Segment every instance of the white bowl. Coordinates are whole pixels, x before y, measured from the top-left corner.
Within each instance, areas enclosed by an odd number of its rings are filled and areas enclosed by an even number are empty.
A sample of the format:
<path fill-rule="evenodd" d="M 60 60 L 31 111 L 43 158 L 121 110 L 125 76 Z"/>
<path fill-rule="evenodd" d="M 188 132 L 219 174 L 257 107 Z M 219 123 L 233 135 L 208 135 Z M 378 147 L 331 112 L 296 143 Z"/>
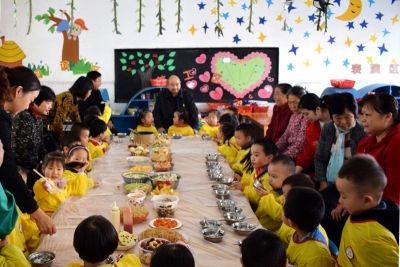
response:
<path fill-rule="evenodd" d="M 150 159 L 149 157 L 139 156 L 129 156 L 131 157 L 127 157 L 126 159 L 129 165 L 132 167 L 139 165 L 149 165 L 150 161 Z"/>
<path fill-rule="evenodd" d="M 179 198 L 177 196 L 169 195 L 156 195 L 155 197 L 154 195 L 152 199 L 153 203 L 154 209 L 156 209 L 160 207 L 166 207 L 174 209 L 177 209 L 178 205 Z"/>
<path fill-rule="evenodd" d="M 104 178 L 102 181 L 101 187 L 107 191 L 112 192 L 119 191 L 123 189 L 123 187 L 124 181 L 120 178 Z"/>

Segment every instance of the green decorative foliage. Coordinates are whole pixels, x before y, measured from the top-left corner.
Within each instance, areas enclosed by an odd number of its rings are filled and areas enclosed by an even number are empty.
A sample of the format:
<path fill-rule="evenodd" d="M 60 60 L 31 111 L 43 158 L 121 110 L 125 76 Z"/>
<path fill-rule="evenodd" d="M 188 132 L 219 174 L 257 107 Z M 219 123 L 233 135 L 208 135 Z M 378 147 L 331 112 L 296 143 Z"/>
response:
<path fill-rule="evenodd" d="M 142 2 L 142 0 L 137 0 L 138 4 L 139 2 L 139 6 L 136 10 L 135 13 L 138 13 L 138 18 L 135 22 L 139 24 L 138 30 L 137 28 L 136 32 L 141 32 L 142 27 L 146 26 L 142 23 L 142 19 L 146 18 L 145 17 L 142 11 L 142 9 L 146 7 Z"/>
<path fill-rule="evenodd" d="M 165 30 L 165 28 L 163 26 L 163 22 L 165 22 L 165 20 L 162 16 L 162 12 L 164 12 L 164 9 L 162 8 L 162 4 L 161 0 L 158 0 L 157 4 L 158 10 L 156 17 L 158 18 L 158 22 L 156 24 L 158 27 L 158 32 L 157 36 L 161 35 L 163 34 L 163 30 Z"/>
<path fill-rule="evenodd" d="M 213 1 L 217 3 L 216 9 L 217 7 L 217 19 L 215 23 L 214 23 L 216 26 L 214 30 L 218 35 L 218 37 L 223 36 L 222 26 L 220 22 L 220 17 L 223 15 L 220 12 L 220 6 L 223 6 L 222 2 L 219 0 L 215 0 Z"/>
<path fill-rule="evenodd" d="M 253 4 L 255 4 L 255 0 L 250 0 L 249 9 L 248 7 L 249 11 L 249 15 L 248 19 L 249 23 L 247 27 L 246 26 L 246 30 L 248 30 L 248 32 L 254 34 L 253 29 L 252 31 L 252 26 L 254 26 L 253 22 L 252 21 L 252 17 L 254 13 L 253 8 Z"/>
<path fill-rule="evenodd" d="M 134 55 L 131 54 L 129 57 L 129 61 L 130 60 L 134 59 Z M 124 54 L 126 54 L 125 52 Z"/>
<path fill-rule="evenodd" d="M 175 14 L 176 17 L 177 15 L 177 23 L 175 25 L 177 28 L 176 32 L 181 32 L 180 24 L 183 19 L 181 16 L 181 13 L 183 10 L 181 3 L 181 0 L 175 0 L 175 3 L 179 4 L 178 5 L 178 10 Z"/>
<path fill-rule="evenodd" d="M 121 34 L 121 33 L 118 29 L 119 24 L 117 20 L 117 9 L 118 5 L 117 0 L 111 0 L 109 1 L 113 3 L 113 7 L 111 11 L 113 12 L 113 16 L 114 16 L 112 20 L 113 24 L 114 22 L 114 27 L 113 32 L 115 32 L 117 34 Z"/>
<path fill-rule="evenodd" d="M 144 55 L 144 58 L 148 59 L 150 56 L 150 54 L 148 53 Z"/>
<path fill-rule="evenodd" d="M 49 76 L 50 72 L 49 66 L 47 64 L 41 65 L 43 64 L 37 64 L 39 65 L 28 63 L 27 67 L 33 71 L 33 72 L 37 71 L 36 72 L 40 71 L 40 73 L 44 76 Z"/>
<path fill-rule="evenodd" d="M 85 60 L 86 59 L 81 59 L 76 63 L 74 64 L 70 63 L 70 68 L 74 75 L 76 75 L 85 74 L 91 70 L 91 63 Z"/>
<path fill-rule="evenodd" d="M 28 26 L 27 35 L 29 35 L 31 29 L 32 19 L 32 0 L 28 0 L 29 4 L 28 20 L 29 22 L 28 21 Z M 50 8 L 49 11 L 49 12 L 53 11 L 52 15 L 54 13 L 54 9 Z"/>

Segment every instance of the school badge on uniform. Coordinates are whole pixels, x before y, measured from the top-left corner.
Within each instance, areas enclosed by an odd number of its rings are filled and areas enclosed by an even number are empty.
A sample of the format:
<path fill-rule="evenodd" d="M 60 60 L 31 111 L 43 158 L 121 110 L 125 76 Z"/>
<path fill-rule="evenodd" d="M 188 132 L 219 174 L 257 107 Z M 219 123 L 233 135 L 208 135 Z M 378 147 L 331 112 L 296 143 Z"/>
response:
<path fill-rule="evenodd" d="M 351 247 L 347 247 L 346 250 L 346 254 L 349 259 L 353 259 L 354 255 L 353 251 Z"/>

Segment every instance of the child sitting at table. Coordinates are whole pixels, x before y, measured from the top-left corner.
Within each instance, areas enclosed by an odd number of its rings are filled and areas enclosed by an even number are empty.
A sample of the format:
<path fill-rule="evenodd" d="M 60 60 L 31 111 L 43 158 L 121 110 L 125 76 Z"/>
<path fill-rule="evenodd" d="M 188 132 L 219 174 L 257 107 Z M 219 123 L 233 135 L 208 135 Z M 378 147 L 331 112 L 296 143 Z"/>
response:
<path fill-rule="evenodd" d="M 13 195 L 9 192 L 3 189 L 1 182 L 0 184 L 0 244 L 0 266 L 11 267 L 30 267 L 31 265 L 27 260 L 19 247 L 13 244 L 8 244 L 8 236 L 15 226 L 18 217 L 18 213 L 16 208 L 15 201 Z"/>
<path fill-rule="evenodd" d="M 115 263 L 111 264 L 106 264 L 105 261 L 118 247 L 118 234 L 113 225 L 107 219 L 100 215 L 92 215 L 82 221 L 77 227 L 74 233 L 73 245 L 75 250 L 83 262 L 72 262 L 66 265 L 66 267 L 98 266 L 105 267 L 138 267 L 142 265 L 138 257 L 133 254 L 126 254 L 122 256 L 119 256 L 119 260 Z"/>
<path fill-rule="evenodd" d="M 190 250 L 189 251 L 189 246 L 181 241 L 176 242 L 178 243 L 161 245 L 155 252 L 151 260 L 150 267 L 195 267 L 195 262 L 192 254 Z"/>
<path fill-rule="evenodd" d="M 65 160 L 66 163 L 67 161 L 69 148 L 76 145 L 81 145 L 81 139 L 77 136 L 70 132 L 64 135 L 63 136 L 61 144 L 62 148 L 61 150 L 64 156 Z"/>
<path fill-rule="evenodd" d="M 336 182 L 336 186 L 340 194 L 339 202 L 350 215 L 346 222 L 342 234 L 339 249 L 338 265 L 343 266 L 383 266 L 387 267 L 399 265 L 399 206 L 395 203 L 389 200 L 381 200 L 383 191 L 387 183 L 387 179 L 384 172 L 373 157 L 366 155 L 357 155 L 347 160 L 342 166 L 339 172 Z M 331 214 L 336 216 L 341 212 L 336 209 Z"/>
<path fill-rule="evenodd" d="M 89 126 L 90 132 L 90 138 L 87 147 L 89 150 L 92 159 L 96 159 L 95 158 L 104 156 L 106 152 L 110 149 L 109 145 L 106 141 L 106 137 L 105 133 L 107 129 L 107 126 L 105 122 L 99 119 L 97 119 L 91 123 L 90 128 Z"/>
<path fill-rule="evenodd" d="M 221 115 L 227 114 L 231 114 L 235 116 L 237 119 L 238 123 L 242 123 L 243 121 L 243 116 L 239 113 L 237 108 L 233 106 L 229 106 L 231 107 L 224 108 Z"/>
<path fill-rule="evenodd" d="M 241 256 L 240 261 L 243 267 L 263 267 L 267 266 L 274 267 L 284 267 L 288 266 L 287 263 L 286 253 L 284 245 L 280 239 L 273 232 L 266 229 L 257 229 L 242 241 L 241 248 Z"/>
<path fill-rule="evenodd" d="M 219 126 L 218 123 L 219 123 L 220 115 L 219 111 L 215 109 L 212 109 L 208 111 L 207 122 L 204 124 L 203 125 L 199 131 L 199 134 L 202 135 L 208 135 L 215 139 L 216 137 L 217 139 L 217 134 Z"/>
<path fill-rule="evenodd" d="M 282 221 L 282 200 L 283 196 L 282 189 L 282 185 L 284 180 L 295 173 L 295 163 L 289 156 L 285 155 L 278 155 L 271 160 L 268 170 L 269 176 L 268 182 L 269 186 L 264 188 L 256 187 L 255 190 L 260 199 L 259 202 L 258 207 L 255 213 L 260 222 L 262 226 L 272 231 L 277 231 L 281 227 Z"/>
<path fill-rule="evenodd" d="M 194 136 L 195 134 L 194 130 L 192 129 L 188 123 L 189 119 L 189 115 L 187 111 L 184 109 L 180 109 L 182 110 L 175 111 L 173 119 L 173 125 L 168 128 L 168 135 L 171 136 L 174 134 L 180 134 L 184 136 Z"/>
<path fill-rule="evenodd" d="M 219 125 L 223 124 L 224 123 L 230 123 L 234 125 L 234 128 L 236 128 L 239 124 L 238 120 L 236 116 L 230 113 L 225 113 L 227 114 L 222 114 L 219 120 Z M 233 137 L 228 141 L 238 150 L 241 148 L 236 144 L 236 141 L 235 136 L 231 136 Z M 222 142 L 223 141 L 217 138 L 216 140 L 219 146 L 220 144 L 221 146 Z"/>
<path fill-rule="evenodd" d="M 234 162 L 232 164 L 230 161 L 230 165 L 233 171 L 238 174 L 241 175 L 243 174 L 243 166 L 246 162 L 247 161 L 246 156 L 250 151 L 251 146 L 254 133 L 254 128 L 251 124 L 247 123 L 241 123 L 236 127 L 234 135 L 236 140 L 237 145 L 240 146 L 240 150 L 238 151 L 237 156 Z"/>
<path fill-rule="evenodd" d="M 222 140 L 221 146 L 220 144 L 217 148 L 217 149 L 222 155 L 222 156 L 226 158 L 228 162 L 232 161 L 236 158 L 238 150 L 229 141 L 234 135 L 235 128 L 233 124 L 229 123 L 224 123 L 220 124 L 219 129 L 217 133 L 217 136 L 218 140 Z"/>
<path fill-rule="evenodd" d="M 154 118 L 152 112 L 146 109 L 143 109 L 139 111 L 136 111 L 134 115 L 135 117 L 133 128 L 134 129 L 138 132 L 153 132 L 155 136 L 158 136 L 158 132 L 155 126 L 154 125 Z M 131 135 L 133 135 L 133 132 L 131 132 Z"/>
<path fill-rule="evenodd" d="M 91 116 L 95 116 L 106 123 L 107 124 L 110 120 L 112 113 L 112 111 L 109 105 L 109 101 L 108 100 L 105 104 L 103 115 L 101 112 L 98 106 L 91 106 L 85 111 L 84 120 L 85 122 L 86 120 L 86 118 Z M 112 134 L 111 130 L 107 127 L 107 129 L 105 133 L 106 136 L 111 136 Z"/>
<path fill-rule="evenodd" d="M 293 174 L 283 181 L 282 185 L 283 199 L 282 197 L 283 206 L 285 203 L 285 199 L 288 193 L 292 188 L 299 187 L 305 187 L 315 189 L 315 185 L 312 181 L 308 175 L 301 173 L 299 174 Z M 276 233 L 281 239 L 284 243 L 286 247 L 288 246 L 292 236 L 295 232 L 295 230 L 284 223 L 283 222 L 281 226 Z M 326 241 L 328 242 L 328 238 L 326 232 L 320 224 L 319 229 L 324 236 Z M 326 245 L 330 245 L 327 242 Z"/>
<path fill-rule="evenodd" d="M 90 131 L 89 126 L 83 123 L 74 123 L 72 127 L 70 132 L 75 135 L 75 136 L 80 138 L 82 146 L 87 147 L 89 139 L 90 133 Z M 89 152 L 89 159 L 88 157 L 89 165 L 86 170 L 87 172 L 91 171 L 92 167 L 93 160 Z"/>
<path fill-rule="evenodd" d="M 80 196 L 85 194 L 89 183 L 91 183 L 93 188 L 93 181 L 89 182 L 89 180 L 84 172 L 88 164 L 87 160 L 85 164 L 74 168 L 78 169 L 79 173 L 66 175 L 68 171 L 66 169 L 64 159 L 61 153 L 57 151 L 49 153 L 45 156 L 41 170 L 45 178 L 42 178 L 36 181 L 33 188 L 35 195 L 35 199 L 38 205 L 45 213 L 51 217 L 54 212 L 65 199 L 71 195 L 76 195 Z M 71 148 L 68 155 L 75 155 L 74 157 L 78 157 L 81 153 L 87 149 L 82 146 L 78 145 Z M 78 161 L 70 159 L 74 158 L 70 156 L 67 161 L 77 163 Z M 87 158 L 87 151 L 85 157 Z"/>
<path fill-rule="evenodd" d="M 319 226 L 324 214 L 324 203 L 321 195 L 314 189 L 303 187 L 297 187 L 292 189 L 288 192 L 283 209 L 282 217 L 285 224 L 286 224 L 295 230 L 289 243 L 287 250 L 287 255 L 290 264 L 297 266 L 311 267 L 315 266 L 334 267 L 336 263 L 329 250 L 325 236 L 319 231 Z M 364 266 L 371 266 L 369 265 L 361 265 Z"/>

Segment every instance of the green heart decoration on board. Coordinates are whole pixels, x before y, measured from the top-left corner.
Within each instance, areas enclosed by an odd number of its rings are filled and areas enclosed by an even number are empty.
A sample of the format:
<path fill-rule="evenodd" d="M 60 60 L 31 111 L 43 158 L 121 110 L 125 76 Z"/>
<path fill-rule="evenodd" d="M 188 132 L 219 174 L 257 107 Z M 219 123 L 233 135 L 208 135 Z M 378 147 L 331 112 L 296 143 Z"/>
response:
<path fill-rule="evenodd" d="M 271 61 L 267 54 L 259 52 L 253 52 L 247 55 L 243 59 L 239 59 L 236 55 L 229 52 L 218 52 L 213 57 L 211 61 L 211 71 L 220 75 L 219 81 L 221 86 L 237 98 L 242 98 L 247 94 L 259 87 L 269 75 L 271 71 Z"/>

